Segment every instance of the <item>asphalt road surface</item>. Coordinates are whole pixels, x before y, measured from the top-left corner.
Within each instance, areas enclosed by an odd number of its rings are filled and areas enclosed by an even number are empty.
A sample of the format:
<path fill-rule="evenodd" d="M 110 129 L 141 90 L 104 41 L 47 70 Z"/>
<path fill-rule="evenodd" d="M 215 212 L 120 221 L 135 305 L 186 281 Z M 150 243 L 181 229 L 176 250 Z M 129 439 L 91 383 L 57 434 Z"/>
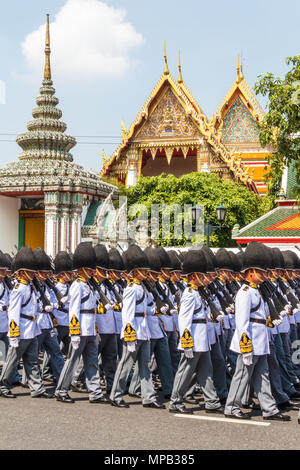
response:
<path fill-rule="evenodd" d="M 12 391 L 17 395 L 16 399 L 0 398 L 1 428 L 0 450 L 128 450 L 245 450 L 250 449 L 265 450 L 300 449 L 300 426 L 298 422 L 298 410 L 289 411 L 292 421 L 285 423 L 266 421 L 255 411 L 251 420 L 243 423 L 236 420 L 230 421 L 222 415 L 206 415 L 202 400 L 199 406 L 189 405 L 194 411 L 193 418 L 169 413 L 168 409 L 160 410 L 143 408 L 140 400 L 126 396 L 125 400 L 130 404 L 130 409 L 121 409 L 104 404 L 90 404 L 86 394 L 69 393 L 77 402 L 73 404 L 65 404 L 52 399 L 32 399 L 27 389 L 16 387 Z"/>

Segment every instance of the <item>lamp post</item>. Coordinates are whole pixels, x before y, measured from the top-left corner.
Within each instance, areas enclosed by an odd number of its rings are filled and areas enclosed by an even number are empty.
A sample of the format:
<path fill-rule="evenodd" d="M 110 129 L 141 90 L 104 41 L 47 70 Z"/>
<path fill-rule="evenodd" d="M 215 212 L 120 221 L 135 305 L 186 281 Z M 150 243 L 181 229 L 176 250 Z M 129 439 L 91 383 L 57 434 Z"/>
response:
<path fill-rule="evenodd" d="M 213 232 L 219 228 L 222 229 L 223 224 L 225 220 L 227 209 L 223 204 L 223 200 L 221 200 L 221 204 L 216 208 L 216 213 L 217 219 L 220 225 L 216 226 L 209 223 L 210 222 L 205 222 L 204 233 L 206 237 L 206 244 L 209 248 L 210 236 Z"/>

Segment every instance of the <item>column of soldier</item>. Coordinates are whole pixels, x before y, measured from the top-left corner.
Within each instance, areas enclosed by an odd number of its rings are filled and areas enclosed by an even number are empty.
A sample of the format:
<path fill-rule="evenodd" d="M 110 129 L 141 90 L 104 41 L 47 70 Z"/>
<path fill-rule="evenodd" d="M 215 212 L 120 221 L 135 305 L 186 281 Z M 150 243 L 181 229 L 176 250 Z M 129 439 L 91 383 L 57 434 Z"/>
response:
<path fill-rule="evenodd" d="M 0 338 L 6 346 L 6 356 L 0 379 L 0 397 L 17 398 L 10 388 L 17 382 L 30 389 L 31 398 L 53 398 L 62 403 L 75 403 L 69 393 L 88 393 L 90 403 L 105 403 L 121 408 L 129 408 L 124 395 L 139 397 L 144 407 L 160 409 L 167 408 L 160 401 L 169 401 L 168 410 L 175 413 L 191 413 L 203 398 L 205 412 L 223 414 L 229 418 L 250 419 L 254 410 L 260 410 L 264 420 L 290 421 L 290 416 L 284 413 L 300 405 L 300 361 L 292 347 L 300 337 L 300 261 L 296 253 L 268 247 L 254 241 L 237 254 L 223 248 L 214 253 L 207 246 L 182 253 L 160 247 L 143 249 L 133 244 L 121 255 L 117 249 L 83 242 L 78 245 L 74 254 L 60 251 L 52 261 L 41 248 L 22 247 L 13 259 L 0 251 Z M 52 381 L 56 384 L 54 394 L 46 390 L 44 381 Z M 194 407 L 185 407 L 190 402 Z"/>

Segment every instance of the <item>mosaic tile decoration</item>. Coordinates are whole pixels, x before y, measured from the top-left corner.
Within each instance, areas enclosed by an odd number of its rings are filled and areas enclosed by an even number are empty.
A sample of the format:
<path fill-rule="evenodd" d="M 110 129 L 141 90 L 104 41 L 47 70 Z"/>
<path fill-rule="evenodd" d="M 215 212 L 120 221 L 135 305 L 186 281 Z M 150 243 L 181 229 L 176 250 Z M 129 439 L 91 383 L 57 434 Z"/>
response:
<path fill-rule="evenodd" d="M 256 123 L 248 109 L 247 109 L 238 96 L 233 105 L 226 115 L 223 120 L 224 123 L 222 131 L 222 138 L 223 142 L 228 143 L 255 142 L 259 142 L 259 132 L 256 126 Z"/>

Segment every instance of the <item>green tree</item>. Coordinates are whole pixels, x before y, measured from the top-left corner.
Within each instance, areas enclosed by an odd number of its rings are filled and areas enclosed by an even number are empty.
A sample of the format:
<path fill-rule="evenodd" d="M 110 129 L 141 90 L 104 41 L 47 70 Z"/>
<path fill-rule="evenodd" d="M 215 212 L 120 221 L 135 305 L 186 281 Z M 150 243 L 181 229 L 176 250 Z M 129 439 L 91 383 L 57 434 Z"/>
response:
<path fill-rule="evenodd" d="M 197 203 L 204 206 L 204 215 L 205 221 L 210 221 L 213 225 L 218 225 L 216 214 L 216 208 L 222 200 L 227 209 L 226 219 L 222 230 L 218 230 L 213 233 L 210 238 L 210 246 L 235 246 L 235 242 L 231 238 L 231 232 L 234 225 L 238 224 L 242 227 L 251 222 L 263 214 L 262 204 L 262 199 L 254 193 L 248 190 L 244 185 L 234 182 L 221 179 L 216 175 L 211 173 L 191 173 L 178 178 L 172 175 L 164 175 L 149 177 L 141 177 L 137 185 L 126 190 L 126 194 L 128 199 L 128 207 L 135 204 L 144 204 L 147 208 L 149 218 L 152 204 L 179 204 L 183 209 L 185 204 L 194 204 L 197 199 Z M 174 239 L 174 217 L 171 217 L 171 239 L 162 239 L 162 227 L 160 227 L 158 242 L 162 245 L 167 246 L 184 246 L 187 241 L 184 236 L 179 239 Z M 183 222 L 183 212 L 181 218 L 178 222 Z"/>
<path fill-rule="evenodd" d="M 259 76 L 258 81 L 255 85 L 255 92 L 268 98 L 268 105 L 266 115 L 264 119 L 259 125 L 261 146 L 265 147 L 269 145 L 274 149 L 274 153 L 269 157 L 270 170 L 266 176 L 266 180 L 269 192 L 267 199 L 272 202 L 278 197 L 281 186 L 282 175 L 285 165 L 295 164 L 297 179 L 297 183 L 294 189 L 295 194 L 299 199 L 300 193 L 300 88 L 300 56 L 286 58 L 286 62 L 290 69 L 283 79 L 276 77 L 271 73 Z"/>

